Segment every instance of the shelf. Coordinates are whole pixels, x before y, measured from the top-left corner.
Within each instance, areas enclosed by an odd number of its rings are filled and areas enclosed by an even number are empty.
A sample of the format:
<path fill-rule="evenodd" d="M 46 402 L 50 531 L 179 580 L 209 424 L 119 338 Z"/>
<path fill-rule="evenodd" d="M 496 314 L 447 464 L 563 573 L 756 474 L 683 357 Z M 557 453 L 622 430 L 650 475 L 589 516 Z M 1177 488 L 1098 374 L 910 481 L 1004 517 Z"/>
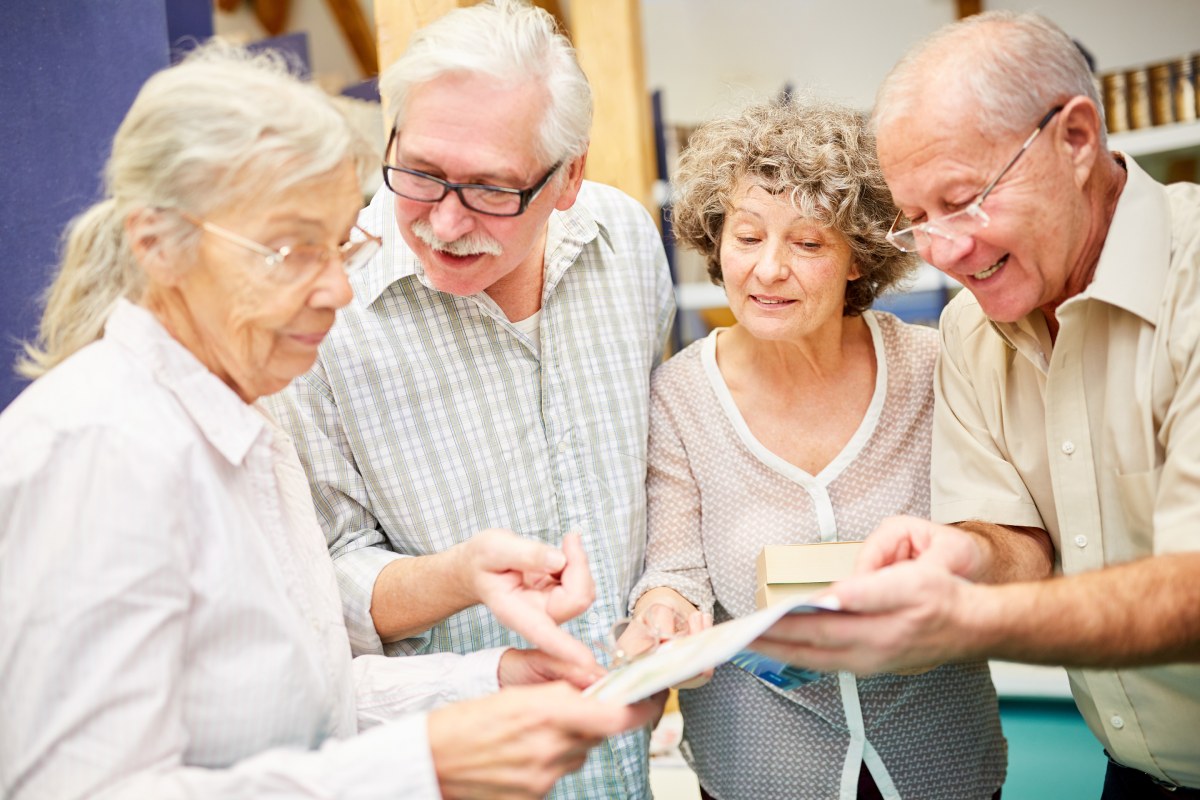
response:
<path fill-rule="evenodd" d="M 1200 122 L 1193 121 L 1159 126 L 1132 131 L 1110 134 L 1108 140 L 1110 149 L 1119 150 L 1134 157 L 1200 147 Z"/>
<path fill-rule="evenodd" d="M 689 282 L 677 286 L 677 304 L 681 311 L 728 307 L 724 288 L 709 283 Z M 898 291 L 905 292 L 923 292 L 955 287 L 959 284 L 928 264 L 921 264 L 915 278 L 905 282 Z"/>

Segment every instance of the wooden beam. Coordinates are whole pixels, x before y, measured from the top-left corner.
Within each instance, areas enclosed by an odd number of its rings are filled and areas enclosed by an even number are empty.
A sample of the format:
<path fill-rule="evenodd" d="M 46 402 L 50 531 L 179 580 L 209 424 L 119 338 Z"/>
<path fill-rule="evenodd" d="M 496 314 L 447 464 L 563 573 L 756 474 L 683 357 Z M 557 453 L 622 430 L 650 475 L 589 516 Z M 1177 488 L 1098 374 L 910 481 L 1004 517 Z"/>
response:
<path fill-rule="evenodd" d="M 572 0 L 569 6 L 571 35 L 581 65 L 591 84 L 595 99 L 595 115 L 586 172 L 587 178 L 621 188 L 657 215 L 657 208 L 652 199 L 655 166 L 649 94 L 645 85 L 640 0 Z"/>
<path fill-rule="evenodd" d="M 290 10 L 291 0 L 257 0 L 253 5 L 255 16 L 266 32 L 271 36 L 280 36 L 286 28 Z"/>
<path fill-rule="evenodd" d="M 379 65 L 374 34 L 358 0 L 326 0 L 326 5 L 335 18 L 344 37 L 351 49 L 359 66 L 362 76 L 367 77 L 379 74 Z"/>
<path fill-rule="evenodd" d="M 377 42 L 378 65 L 381 72 L 398 59 L 405 49 L 413 33 L 451 10 L 476 4 L 480 0 L 375 0 L 375 15 Z"/>

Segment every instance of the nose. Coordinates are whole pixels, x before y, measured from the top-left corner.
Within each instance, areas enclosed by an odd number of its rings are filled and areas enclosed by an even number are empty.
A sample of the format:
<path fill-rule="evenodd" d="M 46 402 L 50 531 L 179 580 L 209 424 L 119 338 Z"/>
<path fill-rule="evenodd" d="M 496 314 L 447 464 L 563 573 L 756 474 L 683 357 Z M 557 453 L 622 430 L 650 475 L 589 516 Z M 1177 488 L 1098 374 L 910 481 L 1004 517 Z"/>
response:
<path fill-rule="evenodd" d="M 943 271 L 949 273 L 954 272 L 954 267 L 973 251 L 975 243 L 974 237 L 969 235 L 960 236 L 949 238 L 933 235 L 928 246 L 919 250 L 919 255 L 930 264 Z"/>
<path fill-rule="evenodd" d="M 335 310 L 340 309 L 349 304 L 353 297 L 353 292 L 345 267 L 344 260 L 339 254 L 329 258 L 321 272 L 310 296 L 309 305 L 315 308 L 330 308 Z"/>
<path fill-rule="evenodd" d="M 755 266 L 755 274 L 761 283 L 766 285 L 786 279 L 790 273 L 790 263 L 786 243 L 768 239 L 760 251 L 760 256 Z"/>
<path fill-rule="evenodd" d="M 475 219 L 472 213 L 462 202 L 457 192 L 451 190 L 441 200 L 434 204 L 429 214 L 429 221 L 435 235 L 444 242 L 453 242 L 471 231 L 475 224 Z"/>

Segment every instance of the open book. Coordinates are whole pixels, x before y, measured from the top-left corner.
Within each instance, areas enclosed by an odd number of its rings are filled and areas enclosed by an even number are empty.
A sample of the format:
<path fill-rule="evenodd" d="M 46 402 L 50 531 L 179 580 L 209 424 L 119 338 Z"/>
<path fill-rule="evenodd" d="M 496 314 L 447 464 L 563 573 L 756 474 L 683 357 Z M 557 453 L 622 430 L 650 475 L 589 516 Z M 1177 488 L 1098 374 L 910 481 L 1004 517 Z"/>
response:
<path fill-rule="evenodd" d="M 794 597 L 741 618 L 727 621 L 699 633 L 674 639 L 664 643 L 655 651 L 613 671 L 583 692 L 603 700 L 627 704 L 636 702 L 712 668 L 731 660 L 739 666 L 782 688 L 792 688 L 815 679 L 819 674 L 790 667 L 744 649 L 779 619 L 788 614 L 834 612 L 838 610 L 833 602 L 814 603 L 816 593 Z"/>

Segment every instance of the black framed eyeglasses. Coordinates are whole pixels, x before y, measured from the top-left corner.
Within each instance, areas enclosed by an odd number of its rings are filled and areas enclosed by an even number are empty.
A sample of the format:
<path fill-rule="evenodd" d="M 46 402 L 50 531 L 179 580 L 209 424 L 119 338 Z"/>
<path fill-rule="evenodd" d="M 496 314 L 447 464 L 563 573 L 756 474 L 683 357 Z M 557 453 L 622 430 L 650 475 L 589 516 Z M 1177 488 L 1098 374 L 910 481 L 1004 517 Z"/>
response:
<path fill-rule="evenodd" d="M 963 209 L 939 218 L 907 227 L 901 230 L 894 230 L 902 217 L 902 212 L 898 212 L 885 238 L 895 247 L 904 252 L 913 252 L 930 247 L 933 235 L 949 241 L 973 235 L 990 224 L 990 217 L 982 208 L 982 204 L 998 183 L 1011 169 L 1053 118 L 1064 106 L 1060 105 L 1053 108 L 1044 116 L 1016 153 L 993 180 L 989 182 L 974 200 Z"/>
<path fill-rule="evenodd" d="M 564 162 L 559 160 L 531 187 L 520 189 L 473 183 L 454 183 L 418 170 L 392 165 L 385 162 L 382 168 L 384 182 L 393 193 L 410 200 L 428 203 L 438 203 L 451 191 L 456 193 L 461 203 L 470 210 L 491 216 L 510 217 L 523 214 Z M 385 153 L 389 155 L 398 136 L 398 129 L 393 127 Z"/>

